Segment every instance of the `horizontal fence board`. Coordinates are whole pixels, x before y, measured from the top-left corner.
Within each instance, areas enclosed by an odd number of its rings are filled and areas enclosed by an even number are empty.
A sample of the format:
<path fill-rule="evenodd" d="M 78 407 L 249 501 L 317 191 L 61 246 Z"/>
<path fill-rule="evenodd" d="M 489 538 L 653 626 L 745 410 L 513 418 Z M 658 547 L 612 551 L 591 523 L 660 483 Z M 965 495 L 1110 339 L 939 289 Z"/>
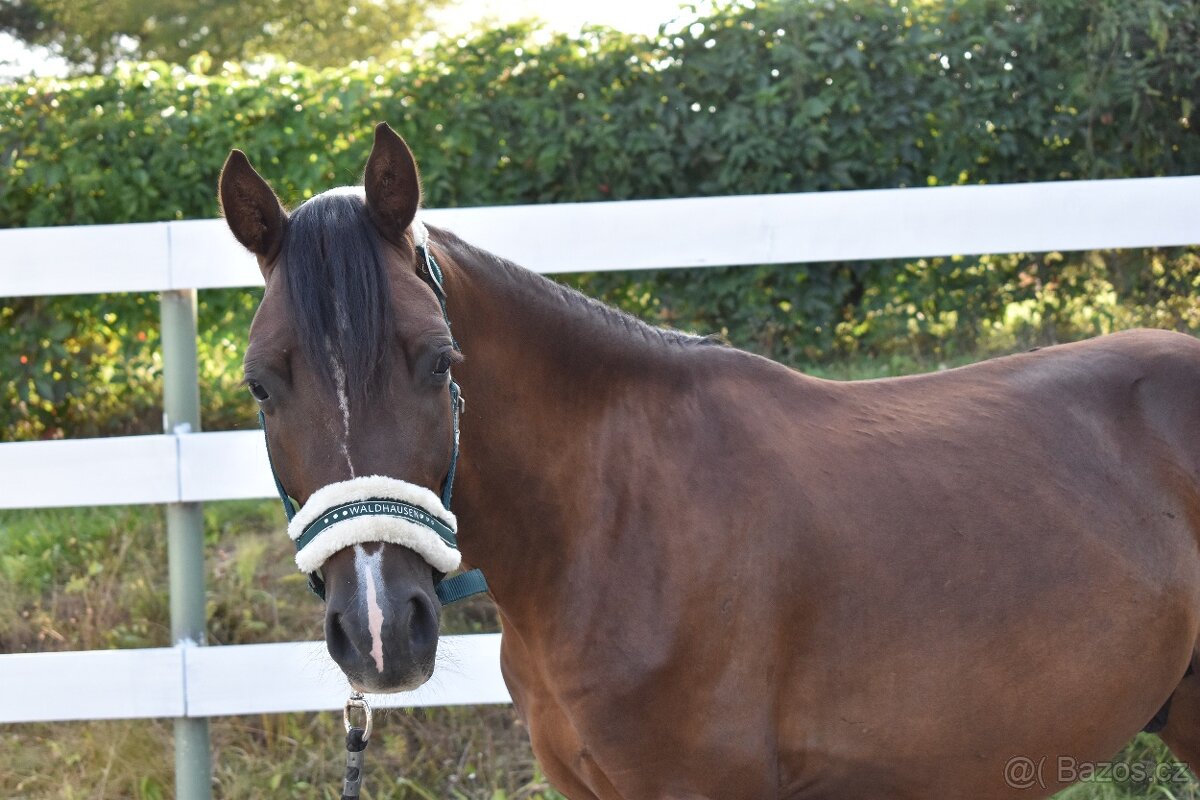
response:
<path fill-rule="evenodd" d="M 609 270 L 858 260 L 1008 252 L 1037 252 L 1200 244 L 1200 176 L 919 188 L 424 210 L 429 223 L 449 228 L 468 241 L 539 272 L 556 273 Z M 234 240 L 222 219 L 112 226 L 0 230 L 0 251 L 6 254 L 0 274 L 0 296 L 250 286 L 263 283 L 255 262 Z"/>
<path fill-rule="evenodd" d="M 180 487 L 181 499 L 186 502 L 265 498 L 277 496 L 267 456 L 264 437 L 261 430 L 217 432 L 186 434 L 180 436 Z"/>
<path fill-rule="evenodd" d="M 270 498 L 277 496 L 261 430 L 235 431 L 8 443 L 0 444 L 0 508 L 34 508 L 128 504 L 152 504 Z"/>
<path fill-rule="evenodd" d="M 187 648 L 188 716 L 212 716 L 342 709 L 350 690 L 345 676 L 328 655 L 324 641 L 251 645 Z M 432 680 L 413 692 L 368 696 L 373 707 L 403 707 L 494 704 L 511 702 L 499 669 L 500 634 L 479 634 L 441 637 L 437 663 Z"/>
<path fill-rule="evenodd" d="M 1200 217 L 1191 211 L 1200 203 L 1200 177 L 1184 177 L 856 191 L 470 209 L 428 212 L 430 222 L 449 226 L 470 242 L 539 271 L 556 273 L 629 269 L 810 262 L 989 253 L 1097 249 L 1200 243 Z"/>
<path fill-rule="evenodd" d="M 345 677 L 328 655 L 323 641 L 201 647 L 190 645 L 167 648 L 0 655 L 0 723 L 214 716 L 332 710 L 341 709 L 350 691 Z M 434 675 L 428 683 L 413 692 L 368 696 L 372 707 L 405 707 L 500 704 L 512 702 L 499 668 L 500 634 L 442 636 Z"/>
<path fill-rule="evenodd" d="M 225 288 L 261 286 L 263 281 L 256 259 L 235 239 L 223 219 L 209 219 L 172 222 L 171 227 L 171 288 Z"/>
<path fill-rule="evenodd" d="M 183 656 L 181 648 L 88 651 L 0 655 L 0 723 L 168 717 L 183 716 L 185 707 Z"/>
<path fill-rule="evenodd" d="M 149 435 L 88 439 L 8 443 L 0 445 L 0 508 L 23 508 L 165 503 L 179 500 L 176 437 L 168 435 Z"/>
<path fill-rule="evenodd" d="M 168 223 L 131 223 L 127 224 L 5 229 L 0 234 L 0 296 L 18 296 L 157 291 L 169 285 L 168 238 Z"/>

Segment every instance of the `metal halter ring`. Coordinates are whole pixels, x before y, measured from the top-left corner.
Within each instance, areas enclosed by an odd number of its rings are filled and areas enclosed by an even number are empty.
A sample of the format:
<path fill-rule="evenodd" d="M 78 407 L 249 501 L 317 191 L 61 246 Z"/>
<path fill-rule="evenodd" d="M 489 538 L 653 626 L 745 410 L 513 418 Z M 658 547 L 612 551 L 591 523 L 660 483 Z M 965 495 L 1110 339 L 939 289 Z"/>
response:
<path fill-rule="evenodd" d="M 351 713 L 351 708 L 358 708 L 362 710 L 365 718 L 363 729 L 362 741 L 365 743 L 370 737 L 373 729 L 372 710 L 361 692 L 354 691 L 345 703 L 343 715 L 345 729 L 348 735 L 352 728 Z"/>

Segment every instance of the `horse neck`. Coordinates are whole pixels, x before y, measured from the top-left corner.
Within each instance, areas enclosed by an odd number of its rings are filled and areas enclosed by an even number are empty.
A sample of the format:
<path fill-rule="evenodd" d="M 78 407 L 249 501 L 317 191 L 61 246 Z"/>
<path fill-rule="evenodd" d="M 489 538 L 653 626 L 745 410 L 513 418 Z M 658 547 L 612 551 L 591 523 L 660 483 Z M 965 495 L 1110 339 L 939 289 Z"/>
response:
<path fill-rule="evenodd" d="M 597 505 L 611 503 L 626 475 L 599 474 L 615 455 L 645 453 L 652 433 L 646 408 L 666 402 L 686 347 L 682 341 L 617 314 L 524 269 L 490 258 L 440 232 L 446 263 L 448 314 L 466 360 L 453 369 L 467 402 L 462 422 L 460 464 L 453 497 L 464 559 L 484 572 L 506 620 L 520 615 L 520 605 L 534 609 L 563 587 L 564 569 L 583 550 L 592 549 Z"/>

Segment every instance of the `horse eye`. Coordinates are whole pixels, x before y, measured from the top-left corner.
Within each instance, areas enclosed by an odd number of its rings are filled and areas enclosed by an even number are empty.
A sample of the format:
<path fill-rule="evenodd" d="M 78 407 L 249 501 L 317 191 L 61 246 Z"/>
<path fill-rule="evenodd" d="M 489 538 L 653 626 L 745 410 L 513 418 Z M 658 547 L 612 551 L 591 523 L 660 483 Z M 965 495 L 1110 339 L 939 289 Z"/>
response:
<path fill-rule="evenodd" d="M 441 376 L 448 374 L 452 363 L 451 356 L 447 353 L 442 353 L 439 357 L 434 368 L 434 375 Z"/>
<path fill-rule="evenodd" d="M 255 400 L 261 403 L 269 399 L 269 394 L 262 385 L 251 380 L 248 384 L 249 391 L 255 399 Z"/>

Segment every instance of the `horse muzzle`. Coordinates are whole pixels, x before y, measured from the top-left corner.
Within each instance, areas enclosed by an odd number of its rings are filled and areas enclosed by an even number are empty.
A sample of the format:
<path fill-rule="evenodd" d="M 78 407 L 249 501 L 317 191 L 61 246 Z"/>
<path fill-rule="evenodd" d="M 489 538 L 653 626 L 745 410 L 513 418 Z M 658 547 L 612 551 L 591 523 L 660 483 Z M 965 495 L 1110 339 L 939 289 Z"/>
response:
<path fill-rule="evenodd" d="M 440 606 L 433 588 L 433 575 L 421 557 L 404 547 L 379 544 L 347 548 L 331 557 L 325 566 L 326 592 L 325 638 L 329 653 L 356 689 L 368 692 L 392 692 L 412 690 L 426 682 L 433 673 L 438 643 Z"/>
<path fill-rule="evenodd" d="M 411 483 L 382 476 L 367 476 L 327 485 L 313 493 L 289 522 L 289 534 L 297 544 L 296 566 L 310 575 L 310 583 L 327 601 L 325 628 L 328 651 L 357 689 L 375 692 L 392 692 L 416 688 L 431 677 L 436 654 L 440 606 L 433 573 L 446 573 L 458 568 L 460 557 L 455 545 L 456 520 L 433 492 Z"/>

